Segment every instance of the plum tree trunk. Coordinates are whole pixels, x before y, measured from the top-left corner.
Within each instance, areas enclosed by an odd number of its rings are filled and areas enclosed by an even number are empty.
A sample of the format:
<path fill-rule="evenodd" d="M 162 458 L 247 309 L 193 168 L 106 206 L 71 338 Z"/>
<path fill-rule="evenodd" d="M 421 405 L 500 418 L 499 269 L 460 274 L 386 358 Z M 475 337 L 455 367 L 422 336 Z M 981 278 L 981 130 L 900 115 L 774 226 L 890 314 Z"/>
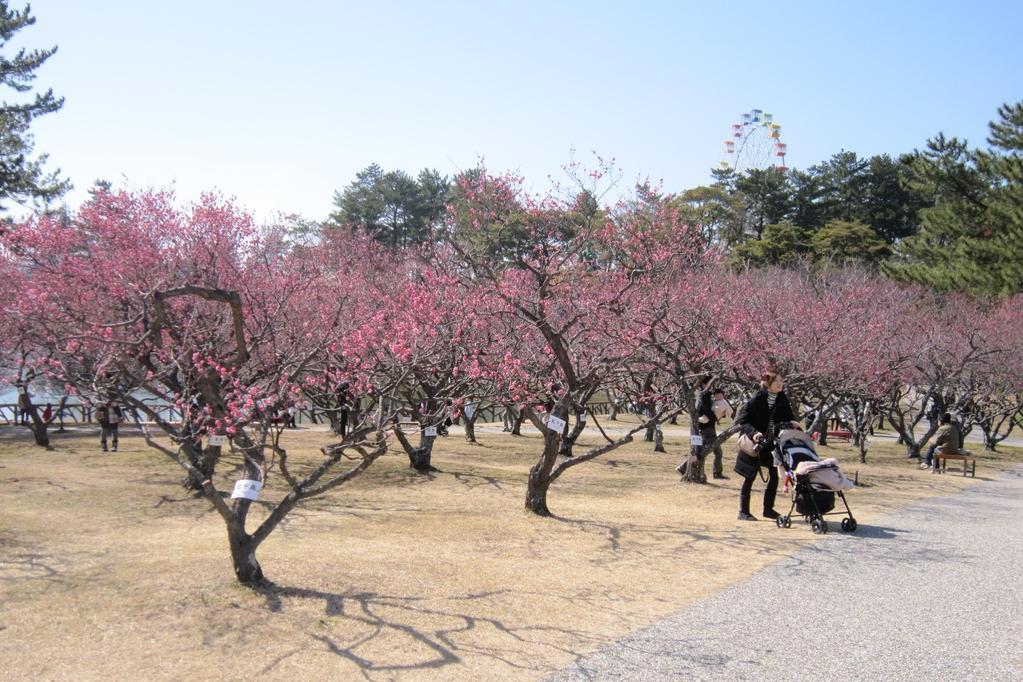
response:
<path fill-rule="evenodd" d="M 228 536 L 234 571 L 237 579 L 240 583 L 250 586 L 258 587 L 267 583 L 255 554 L 256 544 L 253 540 L 252 536 L 245 532 L 240 523 L 230 523 L 228 527 Z"/>
<path fill-rule="evenodd" d="M 346 435 L 349 428 L 349 411 L 347 408 L 343 409 L 339 409 L 327 410 L 325 413 L 328 417 L 330 424 L 331 432 L 342 437 Z"/>
<path fill-rule="evenodd" d="M 30 412 L 31 426 L 35 445 L 43 447 L 49 448 L 50 442 L 48 431 L 48 424 L 39 417 L 35 408 L 33 407 Z"/>
<path fill-rule="evenodd" d="M 654 452 L 662 453 L 666 452 L 664 445 L 663 429 L 660 424 L 655 425 L 654 440 Z"/>
<path fill-rule="evenodd" d="M 425 428 L 420 433 L 420 441 L 418 446 L 413 446 L 406 436 L 400 429 L 396 428 L 394 433 L 399 443 L 405 451 L 409 459 L 410 467 L 421 473 L 431 472 L 435 470 L 432 466 L 432 449 L 436 436 L 429 436 L 425 435 Z"/>
<path fill-rule="evenodd" d="M 427 472 L 433 470 L 432 463 L 432 451 L 436 436 L 429 436 L 421 434 L 419 446 L 410 454 L 410 466 L 420 472 Z"/>
<path fill-rule="evenodd" d="M 65 394 L 60 400 L 56 410 L 56 414 L 58 422 L 58 432 L 62 434 L 65 430 L 64 421 L 64 412 L 68 398 Z"/>
<path fill-rule="evenodd" d="M 191 464 L 204 476 L 197 480 L 194 474 L 189 474 L 182 483 L 186 490 L 198 492 L 202 490 L 202 484 L 203 480 L 211 479 L 213 475 L 221 454 L 221 446 L 210 446 L 203 449 L 201 440 L 190 441 L 186 440 L 182 446 L 185 455 Z"/>
<path fill-rule="evenodd" d="M 823 413 L 821 418 L 817 427 L 818 439 L 818 444 L 825 447 L 828 443 L 827 438 L 828 427 L 832 411 L 828 410 Z"/>
<path fill-rule="evenodd" d="M 239 582 L 251 587 L 260 587 L 267 583 L 255 554 L 260 541 L 246 531 L 246 521 L 252 502 L 245 498 L 235 498 L 233 502 L 232 509 L 225 518 L 234 571 Z M 265 455 L 262 444 L 253 443 L 245 432 L 241 431 L 235 437 L 235 443 L 246 455 L 243 475 L 249 480 L 262 480 L 261 473 Z M 280 504 L 273 514 L 282 518 L 294 504 L 295 498 L 288 495 L 289 505 Z M 208 496 L 211 491 L 208 486 L 206 492 Z"/>
<path fill-rule="evenodd" d="M 982 427 L 984 438 L 984 447 L 985 451 L 994 452 L 996 451 L 996 447 L 999 440 L 996 440 L 993 435 L 990 431 Z"/>
<path fill-rule="evenodd" d="M 527 491 L 525 504 L 525 508 L 529 511 L 540 516 L 551 516 L 547 503 L 547 493 L 549 488 L 550 482 L 549 478 L 544 476 L 535 465 L 531 470 L 527 482 Z"/>
<path fill-rule="evenodd" d="M 686 482 L 699 483 L 706 483 L 705 462 L 707 454 L 713 451 L 714 442 L 708 439 L 700 445 L 693 445 L 694 437 L 705 437 L 710 434 L 701 431 L 698 419 L 698 395 L 690 385 L 684 385 L 683 398 L 686 412 L 690 415 L 690 450 L 688 458 L 677 469 L 682 475 L 682 480 Z M 732 428 L 724 433 L 729 433 L 737 428 L 733 426 Z"/>
<path fill-rule="evenodd" d="M 527 480 L 527 489 L 525 503 L 526 510 L 541 516 L 551 516 L 550 510 L 547 505 L 547 495 L 551 480 L 551 472 L 558 456 L 560 435 L 552 431 L 548 431 L 544 438 L 544 450 L 539 460 L 530 470 Z"/>
<path fill-rule="evenodd" d="M 656 429 L 655 424 L 651 423 L 646 429 L 644 435 L 644 440 L 647 442 L 654 442 Z M 656 409 L 653 405 L 649 405 L 641 410 L 641 415 L 651 417 L 656 413 Z M 655 452 L 657 450 L 655 445 Z"/>
<path fill-rule="evenodd" d="M 576 421 L 570 432 L 567 423 L 559 449 L 559 454 L 566 457 L 573 457 L 573 446 L 584 429 L 586 424 L 585 412 L 576 414 Z"/>
<path fill-rule="evenodd" d="M 518 410 L 514 417 L 510 435 L 521 436 L 521 427 L 525 419 L 525 415 L 524 410 Z"/>
<path fill-rule="evenodd" d="M 999 419 L 997 425 L 993 419 L 982 420 L 979 425 L 983 434 L 984 448 L 986 451 L 995 452 L 998 444 L 1003 441 L 1011 434 L 1015 427 L 1011 414 Z M 1008 429 L 1003 432 L 1003 428 L 1008 422 Z"/>
<path fill-rule="evenodd" d="M 889 416 L 889 422 L 899 435 L 901 443 L 906 449 L 908 459 L 919 459 L 921 456 L 921 449 L 930 439 L 936 430 L 936 425 L 932 424 L 921 438 L 917 440 L 914 434 L 910 433 L 902 420 L 896 421 Z"/>
<path fill-rule="evenodd" d="M 48 423 L 43 420 L 39 414 L 38 407 L 32 401 L 26 388 L 20 399 L 24 402 L 23 409 L 28 413 L 29 419 L 29 425 L 33 435 L 35 445 L 48 448 L 50 444 L 48 430 Z"/>

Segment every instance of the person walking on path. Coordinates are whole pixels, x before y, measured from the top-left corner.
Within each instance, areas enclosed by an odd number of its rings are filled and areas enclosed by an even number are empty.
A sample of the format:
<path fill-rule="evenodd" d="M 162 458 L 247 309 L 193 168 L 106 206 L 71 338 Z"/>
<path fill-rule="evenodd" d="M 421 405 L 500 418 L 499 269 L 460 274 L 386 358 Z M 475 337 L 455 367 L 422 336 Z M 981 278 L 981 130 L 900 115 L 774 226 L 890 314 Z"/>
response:
<path fill-rule="evenodd" d="M 703 440 L 704 444 L 710 444 L 717 439 L 716 425 L 719 419 L 719 414 L 715 406 L 717 400 L 723 400 L 724 396 L 720 389 L 712 390 L 711 377 L 706 377 L 701 383 L 701 391 L 698 404 L 698 415 L 699 433 Z M 714 456 L 712 474 L 714 479 L 725 479 L 723 468 L 723 454 L 721 446 L 717 444 L 714 448 Z"/>
<path fill-rule="evenodd" d="M 744 404 L 734 422 L 740 426 L 741 433 L 751 438 L 756 445 L 760 466 L 768 469 L 768 482 L 764 493 L 763 514 L 764 518 L 775 519 L 781 515 L 773 508 L 779 480 L 773 454 L 776 426 L 791 424 L 792 428 L 800 428 L 784 390 L 784 378 L 779 372 L 769 371 L 762 375 L 759 390 Z M 750 501 L 753 483 L 757 476 L 756 472 L 746 477 L 740 491 L 740 501 L 739 520 L 754 521 L 758 519 L 750 514 Z"/>

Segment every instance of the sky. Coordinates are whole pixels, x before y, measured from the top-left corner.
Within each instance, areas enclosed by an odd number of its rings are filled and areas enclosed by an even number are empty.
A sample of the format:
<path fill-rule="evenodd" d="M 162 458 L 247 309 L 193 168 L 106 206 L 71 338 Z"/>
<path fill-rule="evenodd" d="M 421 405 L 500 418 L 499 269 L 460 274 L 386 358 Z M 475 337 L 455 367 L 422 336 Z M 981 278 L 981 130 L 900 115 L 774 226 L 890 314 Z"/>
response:
<path fill-rule="evenodd" d="M 520 172 L 531 190 L 541 191 L 572 157 L 589 165 L 593 152 L 615 159 L 625 183 L 649 178 L 670 193 L 706 183 L 723 155 L 723 142 L 742 113 L 756 107 L 773 113 L 788 147 L 787 166 L 804 169 L 845 148 L 864 156 L 912 151 L 940 131 L 981 146 L 999 105 L 1023 99 L 1023 3 L 986 1 L 648 2 L 427 2 L 263 1 L 35 0 L 31 8 L 38 21 L 3 48 L 58 46 L 58 52 L 38 72 L 37 86 L 65 97 L 65 108 L 34 123 L 36 147 L 76 185 L 66 202 L 77 207 L 97 178 L 126 189 L 173 188 L 183 204 L 210 190 L 232 197 L 263 221 L 282 213 L 318 220 L 331 213 L 334 194 L 370 163 L 415 174 L 427 166 L 449 176 L 483 162 L 493 172 Z"/>

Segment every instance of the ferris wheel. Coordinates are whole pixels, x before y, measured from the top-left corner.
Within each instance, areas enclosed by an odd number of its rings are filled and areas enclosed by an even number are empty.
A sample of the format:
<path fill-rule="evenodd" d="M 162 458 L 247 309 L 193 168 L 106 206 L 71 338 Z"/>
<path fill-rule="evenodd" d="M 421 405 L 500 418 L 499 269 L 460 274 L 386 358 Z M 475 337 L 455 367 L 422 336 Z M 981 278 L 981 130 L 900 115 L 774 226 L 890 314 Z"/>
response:
<path fill-rule="evenodd" d="M 782 126 L 774 121 L 773 115 L 760 109 L 753 109 L 742 114 L 739 121 L 731 125 L 731 137 L 724 142 L 725 155 L 719 166 L 724 170 L 732 169 L 739 175 L 747 170 L 774 168 L 783 172 L 788 170 L 785 161 L 788 145 L 782 141 L 781 134 Z"/>

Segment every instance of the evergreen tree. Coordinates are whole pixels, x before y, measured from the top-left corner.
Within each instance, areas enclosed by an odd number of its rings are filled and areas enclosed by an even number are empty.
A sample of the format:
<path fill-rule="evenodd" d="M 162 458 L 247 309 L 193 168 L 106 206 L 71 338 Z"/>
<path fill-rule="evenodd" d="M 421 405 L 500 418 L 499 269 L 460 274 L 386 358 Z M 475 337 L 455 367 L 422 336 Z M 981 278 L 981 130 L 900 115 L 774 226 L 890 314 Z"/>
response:
<path fill-rule="evenodd" d="M 826 198 L 829 192 L 824 176 L 819 166 L 812 166 L 804 171 L 795 170 L 790 172 L 793 184 L 792 212 L 791 217 L 793 223 L 804 229 L 811 231 L 817 229 L 830 219 L 829 208 Z"/>
<path fill-rule="evenodd" d="M 928 197 L 910 186 L 911 172 L 907 166 L 886 154 L 871 157 L 865 171 L 865 202 L 858 215 L 852 217 L 871 227 L 887 244 L 894 244 L 918 232 L 920 225 L 919 212 L 930 205 Z"/>
<path fill-rule="evenodd" d="M 989 295 L 1005 295 L 1023 291 L 1023 139 L 1023 102 L 999 108 L 1000 121 L 990 123 L 989 151 L 970 150 L 965 142 L 940 135 L 929 141 L 926 149 L 910 155 L 906 160 L 913 173 L 913 185 L 933 197 L 934 205 L 921 211 L 921 232 L 898 245 L 897 258 L 885 268 L 894 277 L 926 284 L 941 290 L 966 290 Z"/>
<path fill-rule="evenodd" d="M 774 168 L 750 169 L 736 179 L 735 188 L 741 197 L 740 204 L 743 210 L 742 221 L 745 234 L 754 236 L 760 239 L 767 225 L 780 223 L 789 217 L 792 203 L 791 192 L 787 174 Z"/>
<path fill-rule="evenodd" d="M 995 179 L 996 186 L 988 206 L 990 234 L 981 233 L 987 242 L 989 251 L 1000 256 L 997 260 L 993 260 L 993 271 L 990 276 L 991 289 L 1004 294 L 1013 294 L 1023 291 L 1023 101 L 1012 105 L 1003 105 L 999 110 L 1000 121 L 991 123 L 988 141 L 994 150 L 977 152 L 977 162 L 982 174 Z"/>
<path fill-rule="evenodd" d="M 832 221 L 859 222 L 870 227 L 888 243 L 892 244 L 916 232 L 919 227 L 918 211 L 928 206 L 927 198 L 907 185 L 911 174 L 907 168 L 886 154 L 860 160 L 854 152 L 841 151 L 826 162 L 812 166 L 805 171 L 796 171 L 791 174 L 793 183 L 792 222 L 811 231 L 817 231 Z"/>
<path fill-rule="evenodd" d="M 443 216 L 450 191 L 450 182 L 435 170 L 423 169 L 417 179 L 402 171 L 385 172 L 378 164 L 372 164 L 357 174 L 356 179 L 342 192 L 336 192 L 334 202 L 338 210 L 332 213 L 326 227 L 341 225 L 355 225 L 372 234 L 380 241 L 393 247 L 402 247 L 422 243 L 431 239 L 434 227 Z"/>
<path fill-rule="evenodd" d="M 705 243 L 726 246 L 739 240 L 740 235 L 729 233 L 729 226 L 733 224 L 731 218 L 734 213 L 734 198 L 721 185 L 701 186 L 684 191 L 674 200 L 689 225 L 699 226 Z"/>
<path fill-rule="evenodd" d="M 47 156 L 42 154 L 36 159 L 31 158 L 34 145 L 33 137 L 29 130 L 32 122 L 40 116 L 57 111 L 62 107 L 64 100 L 54 96 L 51 88 L 44 93 L 36 93 L 33 100 L 25 102 L 10 102 L 5 99 L 0 104 L 0 211 L 5 210 L 7 200 L 21 203 L 30 202 L 44 205 L 65 193 L 71 187 L 68 182 L 59 178 L 59 170 L 47 174 L 43 169 Z M 29 5 L 20 11 L 10 8 L 7 0 L 0 0 L 0 83 L 19 94 L 31 92 L 36 70 L 56 52 L 57 48 L 27 51 L 23 48 L 11 57 L 4 53 L 14 35 L 22 29 L 35 23 Z"/>
<path fill-rule="evenodd" d="M 822 184 L 825 190 L 823 199 L 825 223 L 837 220 L 849 222 L 861 218 L 866 204 L 867 188 L 867 171 L 869 160 L 860 159 L 855 152 L 843 150 L 818 167 L 822 177 Z M 819 224 L 813 227 L 818 228 L 824 225 Z"/>
<path fill-rule="evenodd" d="M 761 238 L 749 240 L 736 246 L 732 252 L 732 263 L 736 265 L 769 266 L 773 265 L 790 266 L 796 265 L 810 251 L 811 237 L 810 231 L 790 222 L 768 224 L 764 229 Z"/>
<path fill-rule="evenodd" d="M 842 263 L 854 261 L 874 263 L 888 256 L 890 252 L 889 247 L 873 228 L 859 221 L 833 220 L 812 234 L 811 242 L 817 258 Z"/>

